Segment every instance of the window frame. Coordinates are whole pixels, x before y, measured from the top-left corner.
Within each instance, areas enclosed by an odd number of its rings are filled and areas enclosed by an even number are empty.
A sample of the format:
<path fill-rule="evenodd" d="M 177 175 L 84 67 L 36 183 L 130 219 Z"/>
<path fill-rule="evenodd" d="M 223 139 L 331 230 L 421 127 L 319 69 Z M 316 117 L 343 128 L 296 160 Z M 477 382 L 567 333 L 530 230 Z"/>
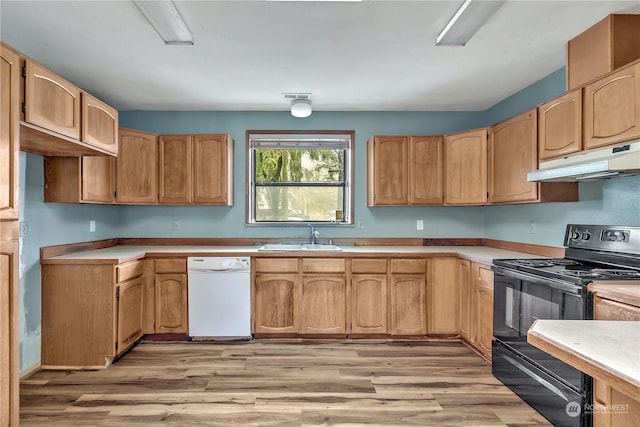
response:
<path fill-rule="evenodd" d="M 245 197 L 245 225 L 252 226 L 290 226 L 311 224 L 316 225 L 328 225 L 340 227 L 354 227 L 354 178 L 355 130 L 246 130 L 246 157 L 245 170 L 246 174 Z M 257 221 L 255 216 L 256 200 L 255 157 L 255 150 L 252 146 L 251 138 L 256 135 L 287 135 L 304 137 L 312 135 L 330 138 L 337 135 L 349 136 L 349 147 L 345 150 L 344 173 L 344 204 L 343 221 Z"/>

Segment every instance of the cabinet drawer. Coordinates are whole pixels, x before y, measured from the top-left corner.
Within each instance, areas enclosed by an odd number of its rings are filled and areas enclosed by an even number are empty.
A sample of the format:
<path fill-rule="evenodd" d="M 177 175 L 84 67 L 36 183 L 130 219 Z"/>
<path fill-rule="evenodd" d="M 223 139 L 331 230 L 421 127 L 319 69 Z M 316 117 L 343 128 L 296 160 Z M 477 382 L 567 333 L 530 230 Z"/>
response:
<path fill-rule="evenodd" d="M 256 258 L 255 261 L 255 272 L 272 272 L 276 273 L 285 272 L 293 272 L 297 273 L 298 269 L 298 258 Z"/>
<path fill-rule="evenodd" d="M 306 258 L 302 260 L 302 272 L 310 272 L 325 273 L 329 272 L 342 273 L 346 271 L 345 264 L 345 259 L 337 259 L 315 258 Z"/>
<path fill-rule="evenodd" d="M 597 320 L 617 320 L 636 321 L 640 321 L 640 307 L 637 307 L 615 301 L 604 299 L 596 295 L 595 300 L 595 309 L 594 318 Z"/>
<path fill-rule="evenodd" d="M 426 273 L 426 269 L 427 261 L 424 259 L 392 259 L 390 269 L 391 273 Z"/>
<path fill-rule="evenodd" d="M 186 259 L 182 258 L 177 259 L 157 259 L 155 262 L 155 274 L 164 273 L 186 273 Z"/>
<path fill-rule="evenodd" d="M 143 271 L 143 261 L 135 261 L 124 264 L 117 266 L 117 279 L 118 283 L 120 283 L 142 275 Z"/>
<path fill-rule="evenodd" d="M 383 258 L 379 259 L 353 259 L 352 262 L 352 269 L 351 269 L 353 273 L 363 273 L 367 274 L 382 273 L 386 273 L 387 269 L 387 260 Z"/>
<path fill-rule="evenodd" d="M 479 281 L 487 285 L 489 285 L 493 286 L 494 277 L 493 272 L 489 269 L 491 268 L 480 265 L 478 268 L 478 277 Z"/>

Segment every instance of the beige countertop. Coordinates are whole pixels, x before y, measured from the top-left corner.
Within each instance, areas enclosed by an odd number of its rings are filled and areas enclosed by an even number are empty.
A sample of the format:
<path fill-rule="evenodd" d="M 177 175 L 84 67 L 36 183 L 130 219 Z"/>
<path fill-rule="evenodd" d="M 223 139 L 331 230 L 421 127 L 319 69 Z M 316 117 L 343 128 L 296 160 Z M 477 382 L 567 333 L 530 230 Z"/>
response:
<path fill-rule="evenodd" d="M 142 258 L 146 256 L 158 257 L 163 256 L 240 256 L 299 257 L 318 256 L 329 257 L 391 256 L 395 255 L 406 256 L 419 256 L 442 255 L 456 256 L 476 262 L 486 264 L 491 264 L 493 259 L 524 258 L 541 258 L 536 255 L 481 246 L 342 246 L 342 251 L 331 252 L 319 251 L 260 251 L 258 246 L 167 246 L 163 245 L 147 246 L 120 245 L 107 248 L 79 252 L 42 259 L 42 264 L 63 264 L 80 262 L 85 263 L 109 263 L 116 264 Z"/>
<path fill-rule="evenodd" d="M 587 374 L 610 385 L 614 388 L 630 396 L 640 396 L 640 321 L 578 320 L 537 320 L 528 331 L 528 342 Z"/>

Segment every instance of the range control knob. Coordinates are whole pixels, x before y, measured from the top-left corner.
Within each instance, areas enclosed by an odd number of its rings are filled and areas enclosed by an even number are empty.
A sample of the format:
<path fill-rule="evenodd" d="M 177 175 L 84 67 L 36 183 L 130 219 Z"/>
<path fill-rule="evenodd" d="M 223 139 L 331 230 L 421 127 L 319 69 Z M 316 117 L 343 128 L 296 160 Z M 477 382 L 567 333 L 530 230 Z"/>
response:
<path fill-rule="evenodd" d="M 590 239 L 591 235 L 589 232 L 583 232 L 581 236 L 582 240 L 588 241 Z"/>
<path fill-rule="evenodd" d="M 581 233 L 579 231 L 573 230 L 571 234 L 571 239 L 575 240 L 579 240 L 581 236 Z"/>

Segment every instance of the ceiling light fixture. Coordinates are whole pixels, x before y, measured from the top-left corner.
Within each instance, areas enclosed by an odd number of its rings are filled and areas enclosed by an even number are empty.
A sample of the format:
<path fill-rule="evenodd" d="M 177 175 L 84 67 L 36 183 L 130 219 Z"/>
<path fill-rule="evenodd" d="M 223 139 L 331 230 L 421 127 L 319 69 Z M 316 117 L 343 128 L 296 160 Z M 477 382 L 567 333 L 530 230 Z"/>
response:
<path fill-rule="evenodd" d="M 296 117 L 301 118 L 309 117 L 312 112 L 311 97 L 311 93 L 284 93 L 283 95 L 285 99 L 291 99 L 291 112 L 292 116 Z"/>
<path fill-rule="evenodd" d="M 165 45 L 194 45 L 193 36 L 180 14 L 171 0 L 132 0 L 133 2 L 155 30 L 164 41 Z"/>
<path fill-rule="evenodd" d="M 495 1 L 493 0 L 465 0 L 461 7 L 457 11 L 437 37 L 435 44 L 437 46 L 464 46 L 471 38 L 504 3 L 504 0 Z"/>

